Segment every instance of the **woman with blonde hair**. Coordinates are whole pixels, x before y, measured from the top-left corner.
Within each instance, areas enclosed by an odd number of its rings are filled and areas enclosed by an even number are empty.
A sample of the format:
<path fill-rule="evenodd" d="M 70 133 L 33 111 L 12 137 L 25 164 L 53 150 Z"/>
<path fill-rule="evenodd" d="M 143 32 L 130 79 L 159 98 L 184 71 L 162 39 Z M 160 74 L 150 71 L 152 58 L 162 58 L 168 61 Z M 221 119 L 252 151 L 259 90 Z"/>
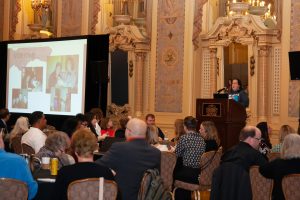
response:
<path fill-rule="evenodd" d="M 218 132 L 216 127 L 214 123 L 215 122 L 209 121 L 203 121 L 200 126 L 200 127 L 199 131 L 201 136 L 202 136 L 205 141 L 206 145 L 206 149 L 205 150 L 206 152 L 215 150 L 219 150 L 218 149 L 220 145 L 220 140 L 218 136 Z"/>
<path fill-rule="evenodd" d="M 291 133 L 295 133 L 295 131 L 291 126 L 287 125 L 282 125 L 279 131 L 279 144 L 276 144 L 271 150 L 271 152 L 275 152 L 279 153 L 281 150 L 282 144 L 284 140 L 284 139 L 287 135 Z"/>
<path fill-rule="evenodd" d="M 147 128 L 146 136 L 146 140 L 149 144 L 156 145 L 159 141 L 158 131 L 157 127 L 153 125 L 149 125 Z"/>
<path fill-rule="evenodd" d="M 170 141 L 177 143 L 180 137 L 185 134 L 183 122 L 183 119 L 176 119 L 174 124 L 175 132 L 175 138 L 174 138 Z"/>
<path fill-rule="evenodd" d="M 12 131 L 11 131 L 9 135 L 10 135 L 10 147 L 12 144 L 12 142 L 14 138 L 18 136 L 22 136 L 24 133 L 28 131 L 29 127 L 29 124 L 28 119 L 29 118 L 25 117 L 22 116 L 18 118 L 16 122 Z"/>
<path fill-rule="evenodd" d="M 265 165 L 260 167 L 260 173 L 267 178 L 274 179 L 274 185 L 272 194 L 273 200 L 285 199 L 284 198 L 284 196 L 281 185 L 283 177 L 290 174 L 300 173 L 300 135 L 292 133 L 287 135 L 284 139 L 281 152 L 281 157 L 280 159 L 276 159 L 270 162 Z"/>

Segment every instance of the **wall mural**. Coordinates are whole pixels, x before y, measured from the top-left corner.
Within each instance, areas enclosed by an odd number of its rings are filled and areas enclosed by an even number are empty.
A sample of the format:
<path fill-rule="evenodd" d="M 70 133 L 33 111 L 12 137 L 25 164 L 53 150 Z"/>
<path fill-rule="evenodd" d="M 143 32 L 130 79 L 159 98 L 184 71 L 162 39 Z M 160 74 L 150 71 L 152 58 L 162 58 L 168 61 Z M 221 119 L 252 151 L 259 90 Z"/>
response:
<path fill-rule="evenodd" d="M 300 24 L 300 19 L 299 15 L 300 11 L 300 4 L 299 0 L 292 0 L 291 11 L 291 15 L 290 36 L 290 45 L 291 51 L 300 51 L 300 36 L 299 38 L 300 32 L 300 28 L 299 30 Z M 289 86 L 289 117 L 299 117 L 299 112 L 300 85 L 300 81 L 290 81 Z"/>
<path fill-rule="evenodd" d="M 157 45 L 157 56 L 155 88 L 155 112 L 173 112 L 178 113 L 182 112 L 182 106 L 183 74 L 184 46 L 184 41 L 185 5 L 185 1 L 179 0 L 158 0 L 158 14 Z"/>

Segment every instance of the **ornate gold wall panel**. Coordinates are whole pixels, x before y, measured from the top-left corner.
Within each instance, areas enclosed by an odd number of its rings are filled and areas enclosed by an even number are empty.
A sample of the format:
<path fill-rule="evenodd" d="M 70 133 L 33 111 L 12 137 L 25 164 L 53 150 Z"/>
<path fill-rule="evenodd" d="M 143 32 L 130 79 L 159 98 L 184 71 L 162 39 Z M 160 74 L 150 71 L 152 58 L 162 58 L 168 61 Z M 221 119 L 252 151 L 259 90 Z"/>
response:
<path fill-rule="evenodd" d="M 3 33 L 4 19 L 4 1 L 0 1 L 0 41 L 4 40 L 3 39 Z"/>
<path fill-rule="evenodd" d="M 82 7 L 82 0 L 63 0 L 62 3 L 63 12 L 62 10 L 61 29 L 61 36 L 72 36 L 81 35 L 82 21 L 82 12 L 83 14 Z"/>
<path fill-rule="evenodd" d="M 184 45 L 185 16 L 185 1 L 181 0 L 158 0 L 157 37 L 157 55 L 155 89 L 155 112 L 171 112 L 178 113 L 182 112 L 182 103 L 183 77 Z"/>

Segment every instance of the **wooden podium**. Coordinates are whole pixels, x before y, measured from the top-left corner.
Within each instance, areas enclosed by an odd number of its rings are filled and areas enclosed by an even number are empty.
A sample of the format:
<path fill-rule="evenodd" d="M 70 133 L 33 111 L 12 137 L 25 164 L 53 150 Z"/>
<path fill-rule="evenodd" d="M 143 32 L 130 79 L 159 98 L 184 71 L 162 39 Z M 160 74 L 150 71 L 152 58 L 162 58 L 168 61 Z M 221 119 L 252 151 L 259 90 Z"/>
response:
<path fill-rule="evenodd" d="M 213 121 L 217 127 L 222 146 L 224 151 L 231 147 L 235 145 L 239 142 L 239 134 L 241 129 L 245 126 L 247 117 L 245 108 L 240 104 L 231 99 L 197 99 L 196 104 L 196 117 L 198 121 L 198 129 L 202 121 Z"/>

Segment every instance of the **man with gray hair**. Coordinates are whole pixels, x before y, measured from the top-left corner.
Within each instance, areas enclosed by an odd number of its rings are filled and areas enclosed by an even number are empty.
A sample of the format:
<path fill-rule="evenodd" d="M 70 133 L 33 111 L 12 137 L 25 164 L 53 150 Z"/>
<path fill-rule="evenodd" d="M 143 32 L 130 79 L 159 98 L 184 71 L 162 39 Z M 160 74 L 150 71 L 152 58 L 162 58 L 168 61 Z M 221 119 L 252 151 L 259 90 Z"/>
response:
<path fill-rule="evenodd" d="M 157 149 L 148 144 L 146 140 L 145 141 L 146 135 L 147 126 L 145 122 L 136 118 L 132 118 L 127 124 L 126 130 L 125 132 L 126 142 L 118 142 L 113 144 L 109 150 L 101 159 L 95 162 L 108 167 L 112 169 L 116 173 L 115 178 L 121 193 L 122 199 L 127 200 L 136 200 L 137 198 L 140 185 L 144 172 L 148 169 L 153 169 L 155 168 L 160 169 L 161 152 Z"/>
<path fill-rule="evenodd" d="M 228 150 L 222 157 L 220 166 L 216 169 L 214 173 L 212 182 L 211 199 L 220 199 L 224 200 L 228 199 L 233 200 L 241 199 L 246 200 L 252 200 L 251 184 L 250 183 L 249 170 L 251 166 L 256 165 L 261 166 L 267 163 L 266 159 L 258 150 L 259 145 L 261 140 L 261 131 L 257 128 L 253 126 L 245 126 L 241 131 L 239 136 L 240 142 L 235 146 Z"/>

